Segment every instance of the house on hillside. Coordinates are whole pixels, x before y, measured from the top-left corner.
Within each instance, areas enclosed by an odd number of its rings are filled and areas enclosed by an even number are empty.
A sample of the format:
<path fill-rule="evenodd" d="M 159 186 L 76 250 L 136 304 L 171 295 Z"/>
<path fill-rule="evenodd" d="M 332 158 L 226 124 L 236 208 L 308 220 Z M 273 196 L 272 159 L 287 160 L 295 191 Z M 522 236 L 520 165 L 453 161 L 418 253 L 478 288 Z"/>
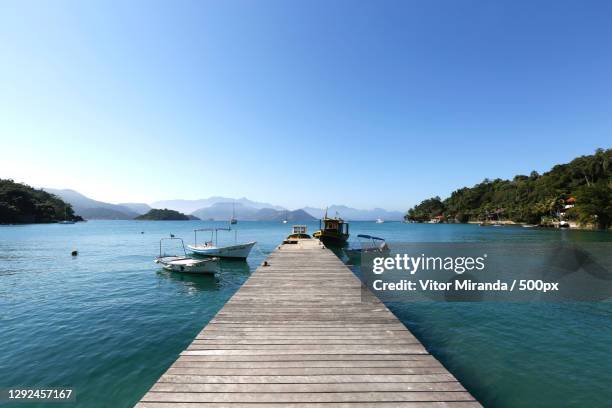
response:
<path fill-rule="evenodd" d="M 431 218 L 428 222 L 433 224 L 440 223 L 444 222 L 445 217 L 443 215 L 439 215 Z"/>

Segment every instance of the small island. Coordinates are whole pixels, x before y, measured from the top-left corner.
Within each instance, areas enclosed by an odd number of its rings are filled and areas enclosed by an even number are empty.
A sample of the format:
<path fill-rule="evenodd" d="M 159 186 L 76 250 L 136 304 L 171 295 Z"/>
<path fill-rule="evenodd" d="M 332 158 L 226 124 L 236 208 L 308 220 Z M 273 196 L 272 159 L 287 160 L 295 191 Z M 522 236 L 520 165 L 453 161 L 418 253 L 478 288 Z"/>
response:
<path fill-rule="evenodd" d="M 158 221 L 179 220 L 183 221 L 190 220 L 199 220 L 199 218 L 192 215 L 186 215 L 180 212 L 173 210 L 165 208 L 166 209 L 152 209 L 145 214 L 138 216 L 133 219 L 138 220 L 153 220 Z"/>

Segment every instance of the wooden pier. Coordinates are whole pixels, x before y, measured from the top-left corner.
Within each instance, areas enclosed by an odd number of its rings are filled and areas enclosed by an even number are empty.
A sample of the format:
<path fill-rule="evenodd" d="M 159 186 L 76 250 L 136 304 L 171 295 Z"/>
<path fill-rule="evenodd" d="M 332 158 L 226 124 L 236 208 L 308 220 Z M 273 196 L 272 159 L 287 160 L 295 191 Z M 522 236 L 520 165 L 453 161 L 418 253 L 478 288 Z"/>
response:
<path fill-rule="evenodd" d="M 472 408 L 481 406 L 445 368 L 437 361 L 387 308 L 372 295 L 362 298 L 361 283 L 337 257 L 316 240 L 302 240 L 295 244 L 283 244 L 267 258 L 268 266 L 260 266 L 135 407 L 141 408 L 260 407 L 433 407 Z"/>

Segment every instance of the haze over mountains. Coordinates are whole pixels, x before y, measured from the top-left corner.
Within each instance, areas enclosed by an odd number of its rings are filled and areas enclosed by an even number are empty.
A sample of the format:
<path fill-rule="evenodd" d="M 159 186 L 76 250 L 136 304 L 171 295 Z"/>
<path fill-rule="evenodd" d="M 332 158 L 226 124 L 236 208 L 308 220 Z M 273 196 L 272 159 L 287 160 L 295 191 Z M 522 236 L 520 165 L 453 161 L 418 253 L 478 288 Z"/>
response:
<path fill-rule="evenodd" d="M 238 220 L 251 221 L 281 221 L 285 219 L 289 222 L 304 222 L 322 218 L 326 209 L 310 207 L 291 211 L 280 206 L 267 203 L 252 201 L 246 198 L 235 199 L 223 197 L 213 197 L 197 200 L 169 200 L 157 201 L 150 204 L 142 203 L 127 203 L 113 204 L 91 199 L 71 189 L 61 189 L 43 188 L 43 190 L 56 195 L 72 205 L 76 213 L 86 219 L 127 220 L 146 213 L 153 208 L 162 209 L 166 208 L 174 210 L 206 220 L 228 220 L 234 215 Z M 361 210 L 341 205 L 333 205 L 328 208 L 328 216 L 338 215 L 347 220 L 354 221 L 369 221 L 381 218 L 388 221 L 401 220 L 404 214 L 397 211 L 389 211 L 378 208 L 370 210 Z"/>
<path fill-rule="evenodd" d="M 237 209 L 239 205 L 256 209 L 269 208 L 277 210 L 286 210 L 282 207 L 267 203 L 252 201 L 245 198 L 235 199 L 215 196 L 206 199 L 192 200 L 184 200 L 182 199 L 156 201 L 150 204 L 154 208 L 167 208 L 182 212 L 186 214 L 192 213 L 198 210 L 221 203 L 230 203 L 235 202 Z"/>
<path fill-rule="evenodd" d="M 355 221 L 370 221 L 380 218 L 387 221 L 398 221 L 403 219 L 404 213 L 397 211 L 390 211 L 380 208 L 376 208 L 369 210 L 356 209 L 343 205 L 332 205 L 326 209 L 328 216 L 333 217 L 337 214 L 344 219 Z M 325 209 L 310 207 L 304 207 L 303 210 L 320 220 L 325 214 Z"/>
<path fill-rule="evenodd" d="M 315 220 L 313 216 L 302 210 L 289 211 L 287 210 L 280 210 L 273 208 L 259 208 L 248 206 L 242 203 L 222 202 L 218 202 L 208 207 L 202 208 L 191 213 L 202 220 L 207 220 L 211 219 L 218 220 L 227 220 L 234 216 L 237 220 L 254 221 L 281 221 L 286 218 L 289 221 L 297 221 L 301 222 Z"/>
<path fill-rule="evenodd" d="M 141 214 L 131 209 L 132 208 L 122 205 L 112 204 L 91 199 L 74 190 L 68 189 L 61 189 L 43 188 L 43 190 L 59 197 L 63 200 L 71 204 L 76 214 L 80 215 L 85 219 L 107 219 L 111 220 L 132 219 Z"/>

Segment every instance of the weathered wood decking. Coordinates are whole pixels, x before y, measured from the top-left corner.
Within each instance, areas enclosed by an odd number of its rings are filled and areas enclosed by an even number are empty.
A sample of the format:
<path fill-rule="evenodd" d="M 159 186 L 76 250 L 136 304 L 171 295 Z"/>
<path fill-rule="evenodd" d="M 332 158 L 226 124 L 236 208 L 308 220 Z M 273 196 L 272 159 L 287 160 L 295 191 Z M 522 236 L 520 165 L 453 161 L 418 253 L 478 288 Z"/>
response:
<path fill-rule="evenodd" d="M 281 245 L 267 260 L 270 266 L 258 268 L 136 406 L 140 408 L 255 407 L 436 407 L 470 408 L 481 407 L 453 376 L 438 362 L 380 301 L 374 298 L 363 301 L 360 282 L 334 254 L 313 239 L 294 244 Z"/>

